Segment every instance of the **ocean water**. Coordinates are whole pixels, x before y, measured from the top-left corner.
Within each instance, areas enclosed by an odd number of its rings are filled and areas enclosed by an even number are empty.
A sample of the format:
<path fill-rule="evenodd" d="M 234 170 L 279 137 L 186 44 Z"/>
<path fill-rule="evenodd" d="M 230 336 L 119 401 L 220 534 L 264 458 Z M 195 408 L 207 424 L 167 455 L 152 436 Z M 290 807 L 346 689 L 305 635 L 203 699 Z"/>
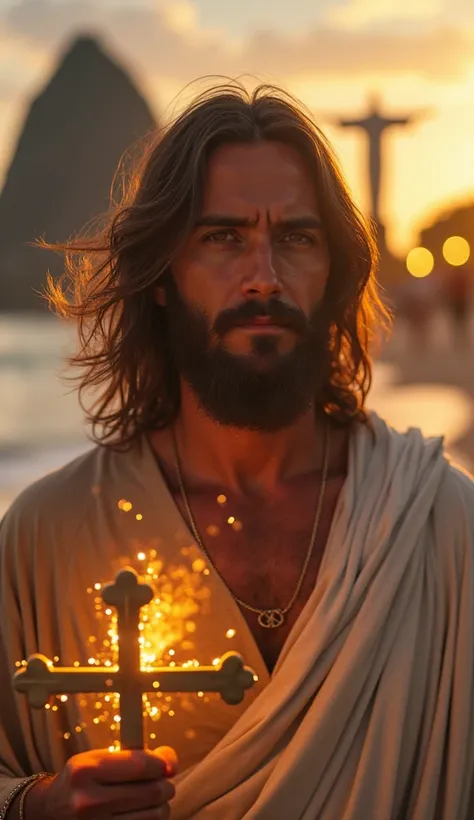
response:
<path fill-rule="evenodd" d="M 31 318 L 0 317 L 0 515 L 19 492 L 34 480 L 62 465 L 91 446 L 77 396 L 71 385 L 62 380 L 69 371 L 63 366 L 68 353 L 74 349 L 75 337 L 73 328 L 51 317 Z"/>
<path fill-rule="evenodd" d="M 19 492 L 36 479 L 57 468 L 92 446 L 88 438 L 82 410 L 72 385 L 63 380 L 69 372 L 64 366 L 65 356 L 75 348 L 75 329 L 53 317 L 23 318 L 0 317 L 0 517 Z M 377 362 L 375 367 L 374 384 L 369 399 L 369 405 L 398 429 L 414 426 L 420 427 L 426 435 L 445 435 L 447 446 L 454 458 L 469 469 L 473 467 L 455 447 L 455 443 L 474 422 L 473 404 L 469 396 L 460 389 L 442 385 L 413 385 L 401 387 L 396 384 L 398 376 L 397 367 Z"/>

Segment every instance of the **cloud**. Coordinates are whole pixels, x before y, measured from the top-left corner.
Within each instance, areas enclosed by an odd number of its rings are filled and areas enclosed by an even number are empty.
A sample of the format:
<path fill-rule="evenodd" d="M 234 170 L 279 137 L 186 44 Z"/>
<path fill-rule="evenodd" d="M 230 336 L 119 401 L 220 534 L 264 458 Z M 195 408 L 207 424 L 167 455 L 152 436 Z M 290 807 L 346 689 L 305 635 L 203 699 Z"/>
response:
<path fill-rule="evenodd" d="M 364 31 L 356 32 L 326 28 L 312 31 L 304 37 L 291 39 L 271 32 L 261 32 L 251 39 L 245 59 L 252 65 L 259 59 L 267 71 L 281 71 L 295 74 L 312 71 L 318 71 L 338 76 L 380 72 L 393 73 L 416 73 L 440 77 L 460 75 L 472 60 L 472 41 L 461 32 L 453 29 L 441 29 L 425 32 L 406 34 L 381 31 Z"/>
<path fill-rule="evenodd" d="M 346 0 L 346 2 L 338 3 L 336 7 L 329 6 L 326 11 L 326 21 L 346 27 L 366 27 L 376 24 L 389 25 L 395 21 L 401 21 L 405 23 L 415 21 L 428 21 L 438 20 L 443 17 L 447 7 L 447 0 L 375 0 Z"/>
<path fill-rule="evenodd" d="M 114 7 L 89 0 L 75 0 L 60 4 L 47 0 L 23 0 L 4 14 L 3 26 L 12 38 L 56 51 L 66 38 L 79 31 L 98 31 L 107 36 L 116 48 L 148 75 L 185 83 L 194 78 L 210 74 L 240 75 L 251 74 L 282 79 L 312 73 L 338 78 L 371 73 L 414 73 L 439 79 L 454 78 L 462 75 L 473 60 L 473 39 L 463 30 L 454 28 L 412 27 L 407 31 L 376 28 L 357 30 L 327 24 L 301 34 L 261 28 L 243 41 L 232 40 L 225 32 L 200 26 L 195 14 L 195 7 L 188 0 L 152 7 L 141 5 L 122 5 Z M 367 6 L 367 0 L 351 0 L 354 8 Z M 412 0 L 419 5 L 437 0 Z"/>
<path fill-rule="evenodd" d="M 197 7 L 189 0 L 168 0 L 168 2 L 162 3 L 160 8 L 165 20 L 174 31 L 185 33 L 191 32 L 199 28 L 199 21 Z"/>
<path fill-rule="evenodd" d="M 77 28 L 87 27 L 91 24 L 106 23 L 107 15 L 105 9 L 98 4 L 84 0 L 78 2 L 56 3 L 49 0 L 24 0 L 5 11 L 3 18 L 3 27 L 14 36 L 27 41 L 44 45 L 55 45 L 69 32 Z"/>

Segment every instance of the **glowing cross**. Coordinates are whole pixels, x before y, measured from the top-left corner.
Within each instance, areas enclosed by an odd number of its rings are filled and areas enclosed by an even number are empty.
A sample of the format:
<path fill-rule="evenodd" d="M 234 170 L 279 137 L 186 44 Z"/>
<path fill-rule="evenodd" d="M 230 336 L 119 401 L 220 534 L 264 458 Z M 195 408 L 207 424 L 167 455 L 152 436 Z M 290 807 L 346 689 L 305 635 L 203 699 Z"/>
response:
<path fill-rule="evenodd" d="M 256 678 L 253 671 L 244 665 L 244 661 L 238 653 L 230 652 L 224 655 L 217 666 L 201 667 L 192 670 L 169 667 L 146 671 L 140 669 L 139 622 L 140 609 L 151 601 L 154 593 L 151 587 L 138 581 L 137 573 L 130 569 L 120 571 L 114 583 L 103 587 L 102 596 L 105 603 L 116 608 L 119 655 L 118 667 L 54 667 L 51 661 L 39 654 L 32 655 L 25 666 L 14 675 L 13 683 L 16 690 L 27 695 L 32 708 L 43 708 L 53 694 L 91 693 L 118 693 L 120 697 L 120 725 L 121 747 L 125 749 L 139 749 L 144 747 L 142 696 L 158 689 L 162 692 L 219 692 L 226 703 L 233 705 L 240 703 L 244 696 L 244 692 L 252 686 Z"/>

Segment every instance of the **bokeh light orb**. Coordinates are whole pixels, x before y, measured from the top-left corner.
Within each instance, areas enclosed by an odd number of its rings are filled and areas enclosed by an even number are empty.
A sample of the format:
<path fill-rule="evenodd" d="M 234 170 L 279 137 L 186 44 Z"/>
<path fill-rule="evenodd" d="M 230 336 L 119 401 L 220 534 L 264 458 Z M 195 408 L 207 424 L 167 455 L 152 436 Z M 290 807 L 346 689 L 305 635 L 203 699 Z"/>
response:
<path fill-rule="evenodd" d="M 470 246 L 468 241 L 464 238 L 460 236 L 451 236 L 443 243 L 443 257 L 451 266 L 460 266 L 465 264 L 468 260 L 470 256 Z"/>
<path fill-rule="evenodd" d="M 434 265 L 434 258 L 432 253 L 427 248 L 421 247 L 414 248 L 408 253 L 406 261 L 406 266 L 409 273 L 416 278 L 423 278 L 429 275 L 433 271 Z"/>

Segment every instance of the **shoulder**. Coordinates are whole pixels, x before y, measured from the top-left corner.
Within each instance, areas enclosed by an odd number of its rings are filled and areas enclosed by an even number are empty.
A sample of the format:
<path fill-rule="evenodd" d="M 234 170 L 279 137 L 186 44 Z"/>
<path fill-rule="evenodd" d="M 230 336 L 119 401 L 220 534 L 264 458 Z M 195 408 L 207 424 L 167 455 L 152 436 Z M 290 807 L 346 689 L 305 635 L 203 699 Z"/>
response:
<path fill-rule="evenodd" d="M 446 472 L 444 485 L 451 503 L 456 504 L 463 510 L 471 522 L 474 530 L 474 476 L 469 473 L 467 469 L 447 459 L 448 465 Z"/>
<path fill-rule="evenodd" d="M 0 553 L 13 552 L 24 542 L 46 543 L 49 539 L 56 540 L 59 533 L 63 544 L 70 543 L 77 535 L 94 510 L 102 487 L 108 483 L 120 467 L 120 462 L 126 455 L 101 446 L 96 446 L 56 471 L 49 474 L 27 487 L 14 501 L 0 523 Z"/>
<path fill-rule="evenodd" d="M 451 590 L 454 584 L 459 593 L 464 584 L 474 584 L 474 478 L 464 469 L 445 456 L 445 468 L 431 512 L 429 524 L 433 554 L 439 567 L 442 571 L 442 576 Z"/>
<path fill-rule="evenodd" d="M 369 446 L 368 432 L 364 432 L 359 441 L 361 448 L 365 445 L 369 456 L 373 456 L 376 469 L 381 477 L 389 475 L 399 479 L 399 484 L 406 490 L 414 489 L 419 494 L 431 494 L 434 512 L 438 518 L 445 516 L 453 530 L 456 523 L 467 522 L 474 537 L 474 477 L 462 466 L 454 462 L 446 451 L 443 436 L 425 436 L 419 428 L 412 427 L 402 431 L 396 429 L 375 413 L 370 412 L 368 429 L 374 434 Z M 457 520 L 452 518 L 458 516 Z"/>
<path fill-rule="evenodd" d="M 74 502 L 74 498 L 79 500 L 79 506 L 82 510 L 90 493 L 91 481 L 99 455 L 98 448 L 94 448 L 55 471 L 48 474 L 31 484 L 18 495 L 7 511 L 1 523 L 1 531 L 16 529 L 23 524 L 28 522 L 32 525 L 40 519 L 53 515 L 73 521 L 78 517 L 78 506 Z"/>

